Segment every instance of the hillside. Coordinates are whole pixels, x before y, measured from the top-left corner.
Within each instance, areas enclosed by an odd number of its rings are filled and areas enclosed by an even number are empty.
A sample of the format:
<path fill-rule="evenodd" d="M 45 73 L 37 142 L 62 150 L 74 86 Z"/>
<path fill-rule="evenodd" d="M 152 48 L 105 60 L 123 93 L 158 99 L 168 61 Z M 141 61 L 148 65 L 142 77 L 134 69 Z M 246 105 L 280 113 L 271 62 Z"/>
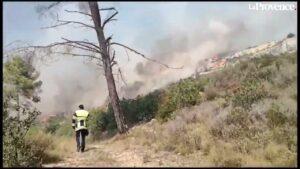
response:
<path fill-rule="evenodd" d="M 214 70 L 217 70 L 222 68 L 236 63 L 240 60 L 251 58 L 260 57 L 264 55 L 268 55 L 277 56 L 284 53 L 291 53 L 296 51 L 297 49 L 297 39 L 293 34 L 292 37 L 287 37 L 281 40 L 277 41 L 273 41 L 264 43 L 260 45 L 249 47 L 248 48 L 243 50 L 237 51 L 228 52 L 224 54 L 216 55 L 201 62 L 200 61 L 201 65 L 196 69 L 196 74 L 206 74 Z"/>
<path fill-rule="evenodd" d="M 127 113 L 127 117 L 132 127 L 128 134 L 122 135 L 115 134 L 115 125 L 110 106 L 107 110 L 91 110 L 92 118 L 90 128 L 91 133 L 88 139 L 86 155 L 77 154 L 79 160 L 74 160 L 75 146 L 75 141 L 71 138 L 56 139 L 57 147 L 51 152 L 58 157 L 60 162 L 45 164 L 45 166 L 150 166 L 226 166 L 293 166 L 297 166 L 297 89 L 297 56 L 294 52 L 281 54 L 277 57 L 269 55 L 242 61 L 234 65 L 226 67 L 222 70 L 192 78 L 184 79 L 165 88 L 131 100 L 122 100 L 122 105 Z M 68 128 L 66 123 L 57 128 L 61 134 L 54 136 L 60 138 L 63 133 L 60 128 Z"/>

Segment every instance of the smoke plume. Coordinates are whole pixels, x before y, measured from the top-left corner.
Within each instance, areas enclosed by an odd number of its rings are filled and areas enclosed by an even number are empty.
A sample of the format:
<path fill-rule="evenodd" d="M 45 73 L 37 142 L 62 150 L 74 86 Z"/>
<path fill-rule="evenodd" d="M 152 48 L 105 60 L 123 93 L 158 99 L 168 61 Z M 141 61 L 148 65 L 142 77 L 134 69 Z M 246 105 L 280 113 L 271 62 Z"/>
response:
<path fill-rule="evenodd" d="M 296 14 L 290 13 L 271 12 L 267 13 L 250 11 L 243 12 L 241 15 L 235 14 L 231 16 L 225 14 L 227 10 L 223 10 L 224 15 L 215 11 L 210 12 L 204 11 L 205 15 L 200 12 L 191 12 L 188 10 L 194 4 L 190 4 L 182 13 L 184 19 L 174 22 L 166 22 L 165 18 L 171 18 L 176 11 L 163 10 L 164 15 L 158 15 L 139 12 L 143 9 L 125 4 L 118 3 L 119 10 L 118 21 L 114 30 L 119 32 L 113 32 L 114 36 L 122 37 L 124 44 L 127 44 L 126 39 L 133 40 L 131 47 L 139 46 L 139 44 L 143 44 L 147 51 L 146 56 L 173 67 L 179 67 L 183 66 L 183 69 L 169 69 L 161 65 L 147 60 L 135 59 L 136 57 L 131 55 L 130 62 L 122 67 L 122 73 L 128 85 L 116 82 L 120 98 L 133 98 L 140 94 L 145 94 L 153 90 L 163 87 L 169 83 L 192 75 L 202 62 L 205 59 L 221 53 L 242 49 L 268 41 L 282 39 L 289 32 L 296 33 Z M 44 112 L 57 112 L 72 111 L 77 108 L 78 104 L 83 104 L 90 108 L 101 106 L 107 99 L 108 94 L 106 82 L 101 70 L 94 64 L 82 64 L 84 59 L 71 59 L 64 59 L 50 66 L 41 69 L 41 78 L 44 82 L 42 87 L 44 91 L 41 96 L 42 100 L 40 107 Z M 73 39 L 77 39 L 90 38 L 96 42 L 95 34 L 82 33 L 70 33 L 72 27 L 63 32 Z M 148 33 L 148 28 L 143 20 L 152 19 L 149 17 L 155 17 L 155 24 L 161 25 L 153 28 L 160 36 L 153 36 Z M 77 3 L 75 6 L 81 11 L 88 12 L 87 3 Z M 151 42 L 144 38 L 136 34 L 140 34 L 154 41 Z M 124 55 L 117 55 L 118 58 L 128 58 Z M 131 15 L 131 12 L 141 15 L 143 17 Z M 107 11 L 103 16 L 104 20 L 109 14 Z M 131 24 L 133 19 L 143 18 L 140 20 L 134 20 L 134 24 Z M 110 7 L 111 5 L 102 5 L 101 7 Z M 238 7 L 248 7 L 248 5 L 241 5 Z M 127 9 L 133 9 L 129 13 Z M 49 35 L 50 39 L 54 33 Z M 128 34 L 126 31 L 133 31 Z M 163 17 L 167 14 L 169 17 Z M 74 18 L 66 18 L 69 20 Z"/>

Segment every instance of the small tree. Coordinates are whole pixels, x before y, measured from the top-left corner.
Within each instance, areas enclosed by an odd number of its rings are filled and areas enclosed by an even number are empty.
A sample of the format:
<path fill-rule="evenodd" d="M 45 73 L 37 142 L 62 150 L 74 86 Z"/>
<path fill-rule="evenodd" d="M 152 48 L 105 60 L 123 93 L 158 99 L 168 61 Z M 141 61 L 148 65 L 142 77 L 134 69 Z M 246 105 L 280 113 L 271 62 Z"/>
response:
<path fill-rule="evenodd" d="M 25 145 L 25 138 L 26 134 L 36 118 L 40 113 L 39 111 L 34 108 L 31 103 L 34 102 L 39 102 L 39 98 L 37 94 L 42 83 L 43 82 L 37 80 L 39 74 L 32 65 L 32 57 L 27 58 L 23 58 L 16 56 L 9 60 L 5 63 L 3 71 L 4 79 L 3 90 L 4 88 L 3 97 L 3 137 L 4 135 L 3 144 L 3 162 L 4 166 L 10 167 L 17 166 L 28 166 L 32 159 L 29 160 L 30 156 L 26 155 L 29 153 Z"/>

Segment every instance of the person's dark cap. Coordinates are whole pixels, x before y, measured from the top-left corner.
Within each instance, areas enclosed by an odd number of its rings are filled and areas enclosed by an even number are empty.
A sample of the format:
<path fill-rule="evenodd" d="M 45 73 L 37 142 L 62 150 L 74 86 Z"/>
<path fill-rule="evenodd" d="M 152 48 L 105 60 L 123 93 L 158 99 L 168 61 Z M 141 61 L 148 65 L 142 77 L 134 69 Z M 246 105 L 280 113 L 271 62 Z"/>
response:
<path fill-rule="evenodd" d="M 79 106 L 80 109 L 84 109 L 84 107 L 82 104 L 80 105 Z"/>

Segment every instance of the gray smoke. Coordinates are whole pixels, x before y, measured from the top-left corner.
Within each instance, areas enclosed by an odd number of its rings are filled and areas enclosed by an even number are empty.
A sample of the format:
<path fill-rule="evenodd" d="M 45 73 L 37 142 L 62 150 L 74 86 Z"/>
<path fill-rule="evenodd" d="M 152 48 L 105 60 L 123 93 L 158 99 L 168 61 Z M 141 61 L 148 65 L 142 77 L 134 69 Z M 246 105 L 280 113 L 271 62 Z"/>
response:
<path fill-rule="evenodd" d="M 190 76 L 201 63 L 203 59 L 208 58 L 216 54 L 242 49 L 268 41 L 281 39 L 289 32 L 296 33 L 296 22 L 297 16 L 292 13 L 263 13 L 251 11 L 240 16 L 230 17 L 217 13 L 211 13 L 207 16 L 193 15 L 196 20 L 190 21 L 188 18 L 182 22 L 177 25 L 184 25 L 184 29 L 173 29 L 173 27 L 167 24 L 163 24 L 164 19 L 156 17 L 157 23 L 161 25 L 156 31 L 162 33 L 165 29 L 169 32 L 164 34 L 153 43 L 149 43 L 144 37 L 134 41 L 131 47 L 135 48 L 135 44 L 148 44 L 150 51 L 144 54 L 151 58 L 174 67 L 184 66 L 184 68 L 178 70 L 166 68 L 156 63 L 145 60 L 134 62 L 129 62 L 127 66 L 133 69 L 122 68 L 123 73 L 128 85 L 124 86 L 116 82 L 120 97 L 133 98 L 140 94 L 145 94 L 151 91 L 162 87 L 171 82 Z M 78 59 L 72 58 L 63 60 L 44 68 L 41 72 L 41 80 L 45 82 L 42 87 L 43 90 L 40 108 L 45 112 L 57 112 L 72 111 L 78 107 L 78 104 L 83 104 L 87 107 L 97 107 L 102 105 L 107 99 L 108 94 L 107 89 L 106 82 L 101 70 L 94 64 L 82 64 L 84 59 Z M 126 20 L 128 16 L 124 15 L 120 12 L 120 26 L 130 27 Z M 80 11 L 87 12 L 87 4 L 81 2 L 77 4 Z M 83 33 L 79 35 L 70 34 L 71 39 L 80 39 L 88 35 Z M 117 36 L 133 39 L 132 35 L 124 33 Z M 148 34 L 145 26 L 145 32 L 138 32 L 142 35 Z M 103 17 L 106 18 L 111 13 L 104 13 Z M 126 54 L 116 56 L 122 58 L 126 58 Z M 100 2 L 101 7 L 112 7 L 103 5 Z M 131 60 L 135 60 L 135 56 L 131 56 Z M 143 30 L 136 27 L 136 31 Z M 117 4 L 125 10 L 124 6 Z M 91 37 L 96 36 L 93 33 Z M 146 38 L 152 38 L 151 35 Z M 117 31 L 113 33 L 119 34 Z M 151 15 L 146 16 L 151 18 Z M 143 27 L 143 22 L 140 26 Z"/>
<path fill-rule="evenodd" d="M 184 66 L 183 70 L 174 70 L 166 68 L 156 63 L 149 61 L 136 63 L 135 70 L 141 80 L 146 83 L 140 91 L 150 91 L 154 87 L 158 88 L 168 83 L 185 77 L 193 73 L 197 66 L 197 63 L 204 59 L 216 54 L 233 50 L 244 46 L 247 44 L 240 44 L 239 39 L 244 38 L 247 33 L 247 29 L 243 21 L 235 20 L 231 20 L 226 22 L 212 21 L 208 22 L 205 28 L 197 24 L 194 31 L 190 30 L 186 32 L 174 32 L 156 41 L 151 49 L 150 57 L 154 59 L 172 66 Z"/>
<path fill-rule="evenodd" d="M 169 35 L 157 41 L 152 48 L 151 53 L 151 55 L 150 55 L 152 59 L 157 60 L 162 63 L 169 63 L 176 59 L 175 54 L 186 52 L 189 50 L 189 40 L 187 36 L 187 35 L 183 34 L 175 34 Z M 144 63 L 140 62 L 136 65 L 136 71 L 139 75 L 146 76 L 152 76 L 152 75 L 160 72 L 160 68 L 161 66 L 156 63 L 151 62 L 147 62 L 143 64 Z"/>
<path fill-rule="evenodd" d="M 84 64 L 86 60 L 82 58 L 63 57 L 62 59 L 54 63 L 49 66 L 43 66 L 40 68 L 42 71 L 40 79 L 45 82 L 42 87 L 43 92 L 41 94 L 41 103 L 37 106 L 45 113 L 68 113 L 72 112 L 77 109 L 79 104 L 83 104 L 86 108 L 99 107 L 104 102 L 107 96 L 106 88 L 106 84 L 104 78 L 103 73 L 96 64 L 88 62 Z"/>
<path fill-rule="evenodd" d="M 126 86 L 121 87 L 120 95 L 124 97 L 125 98 L 129 98 L 131 99 L 135 97 L 141 92 L 140 89 L 142 89 L 145 84 L 143 83 L 145 82 L 139 81 L 135 81 L 134 83 Z"/>
<path fill-rule="evenodd" d="M 135 66 L 135 71 L 139 76 L 139 80 L 144 82 L 145 84 L 142 89 L 138 89 L 144 93 L 145 93 L 157 88 L 161 87 L 169 83 L 191 75 L 202 64 L 204 59 L 211 57 L 215 55 L 224 54 L 233 51 L 241 50 L 253 45 L 257 45 L 269 41 L 283 39 L 290 31 L 294 33 L 296 30 L 296 18 L 294 13 L 290 13 L 282 14 L 274 12 L 270 13 L 257 13 L 250 13 L 248 17 L 242 17 L 235 19 L 222 18 L 221 16 L 217 19 L 204 18 L 197 24 L 195 24 L 191 27 L 187 27 L 186 31 L 174 31 L 156 41 L 152 47 L 148 56 L 156 60 L 166 63 L 171 66 L 179 66 L 184 65 L 183 69 L 179 71 L 166 68 L 150 61 L 138 62 Z M 261 17 L 265 19 L 258 20 Z M 261 23 L 262 20 L 266 22 Z"/>

